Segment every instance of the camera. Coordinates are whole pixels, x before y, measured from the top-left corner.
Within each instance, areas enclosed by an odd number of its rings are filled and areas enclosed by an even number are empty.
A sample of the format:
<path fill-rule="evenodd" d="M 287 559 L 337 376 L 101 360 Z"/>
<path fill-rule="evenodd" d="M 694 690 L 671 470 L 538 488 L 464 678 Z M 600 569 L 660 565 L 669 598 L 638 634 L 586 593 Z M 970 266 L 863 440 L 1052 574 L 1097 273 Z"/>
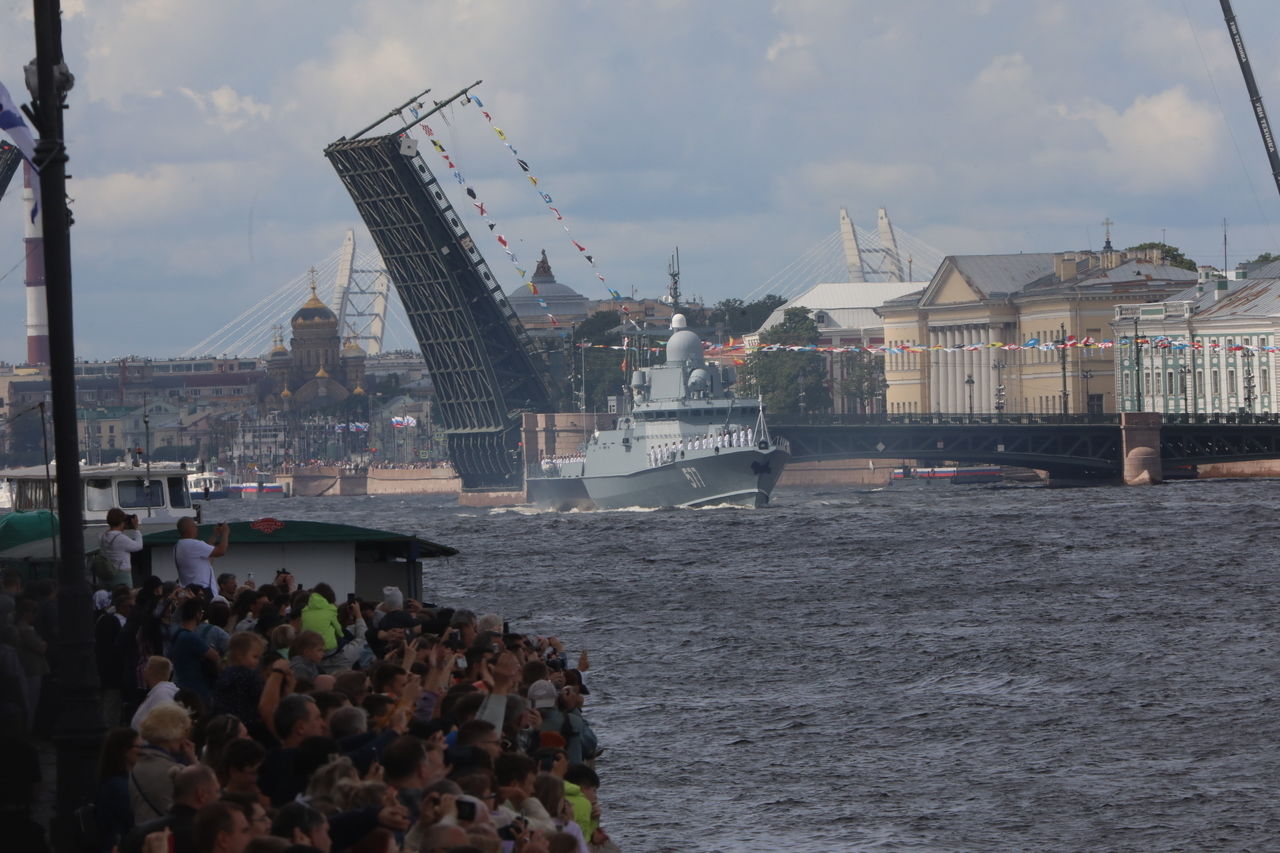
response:
<path fill-rule="evenodd" d="M 474 801 L 460 799 L 456 803 L 457 819 L 467 821 L 474 821 L 476 818 L 476 805 Z"/>
<path fill-rule="evenodd" d="M 451 629 L 445 636 L 443 644 L 446 648 L 455 651 L 462 651 L 464 648 L 464 643 L 460 632 L 456 629 Z"/>

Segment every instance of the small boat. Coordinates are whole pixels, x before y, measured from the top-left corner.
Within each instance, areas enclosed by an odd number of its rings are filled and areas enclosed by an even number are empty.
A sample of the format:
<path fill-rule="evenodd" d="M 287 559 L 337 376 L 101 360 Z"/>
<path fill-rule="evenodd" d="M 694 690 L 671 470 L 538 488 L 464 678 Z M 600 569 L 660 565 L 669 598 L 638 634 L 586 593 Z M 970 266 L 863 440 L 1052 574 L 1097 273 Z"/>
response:
<path fill-rule="evenodd" d="M 760 400 L 738 399 L 730 389 L 736 380 L 735 369 L 706 361 L 700 337 L 688 328 L 683 314 L 672 316 L 672 334 L 666 345 L 666 363 L 637 370 L 631 376 L 629 409 L 619 415 L 615 428 L 595 431 L 576 454 L 528 461 L 526 484 L 529 501 L 549 509 L 608 509 L 729 505 L 764 507 L 791 454 L 786 439 L 770 436 Z"/>
<path fill-rule="evenodd" d="M 244 482 L 231 484 L 227 488 L 227 496 L 234 498 L 256 498 L 262 495 L 282 495 L 287 494 L 285 487 L 282 483 L 274 482 Z"/>
<path fill-rule="evenodd" d="M 210 500 L 225 499 L 229 497 L 227 478 L 218 473 L 197 473 L 188 475 L 188 484 L 190 492 L 198 500 Z"/>
<path fill-rule="evenodd" d="M 100 533 L 106 530 L 106 512 L 115 506 L 139 517 L 139 528 L 143 534 L 173 529 L 180 517 L 200 518 L 199 508 L 192 501 L 188 483 L 188 470 L 185 464 L 154 463 L 149 466 L 124 463 L 112 465 L 80 466 L 86 551 L 96 550 Z M 57 524 L 50 523 L 57 497 L 56 482 L 43 466 L 25 468 L 0 470 L 0 485 L 7 495 L 12 512 L 2 517 L 10 533 L 0 541 L 0 558 L 39 559 L 53 558 Z M 41 513 L 42 522 L 32 523 L 15 517 L 31 513 Z"/>
<path fill-rule="evenodd" d="M 934 480 L 945 481 L 955 484 L 985 484 L 1002 482 L 1003 474 L 1000 466 L 943 466 L 939 467 L 905 467 L 895 468 L 893 472 L 893 480 Z"/>

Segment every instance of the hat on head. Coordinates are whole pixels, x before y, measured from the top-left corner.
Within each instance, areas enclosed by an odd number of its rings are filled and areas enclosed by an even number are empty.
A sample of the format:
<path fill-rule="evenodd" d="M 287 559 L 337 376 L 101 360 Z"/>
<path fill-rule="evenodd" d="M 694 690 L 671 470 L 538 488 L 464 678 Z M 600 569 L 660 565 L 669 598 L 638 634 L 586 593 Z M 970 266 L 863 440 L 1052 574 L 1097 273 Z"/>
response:
<path fill-rule="evenodd" d="M 557 690 L 550 681 L 543 679 L 532 683 L 528 689 L 527 696 L 535 709 L 539 709 L 555 707 L 556 703 Z"/>
<path fill-rule="evenodd" d="M 566 741 L 563 735 L 558 732 L 552 731 L 543 731 L 539 733 L 539 748 L 549 748 L 564 749 L 566 746 Z"/>
<path fill-rule="evenodd" d="M 93 595 L 93 605 L 95 610 L 100 611 L 106 609 L 111 606 L 111 593 L 107 590 L 103 589 L 96 591 Z"/>
<path fill-rule="evenodd" d="M 401 609 L 404 605 L 404 596 L 402 592 L 398 587 L 392 586 L 385 586 L 382 591 L 384 599 L 387 605 L 393 609 Z"/>

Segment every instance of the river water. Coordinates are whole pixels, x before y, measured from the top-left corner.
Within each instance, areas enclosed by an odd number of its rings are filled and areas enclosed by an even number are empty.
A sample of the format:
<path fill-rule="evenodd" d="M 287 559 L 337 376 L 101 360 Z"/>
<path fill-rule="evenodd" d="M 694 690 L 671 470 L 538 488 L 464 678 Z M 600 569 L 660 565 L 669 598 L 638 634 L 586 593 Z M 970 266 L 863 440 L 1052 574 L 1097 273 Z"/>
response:
<path fill-rule="evenodd" d="M 605 827 L 627 851 L 1277 850 L 1280 722 L 1275 695 L 1280 598 L 1275 554 L 1277 481 L 1190 481 L 1150 488 L 1055 489 L 914 483 L 877 490 L 779 490 L 771 508 L 565 514 L 465 509 L 435 497 L 297 498 L 211 504 L 208 518 L 240 520 L 264 515 L 334 521 L 415 533 L 460 548 L 461 556 L 428 564 L 428 600 L 502 614 L 518 632 L 557 632 L 571 651 L 590 649 L 588 715 L 607 750 L 598 762 Z"/>

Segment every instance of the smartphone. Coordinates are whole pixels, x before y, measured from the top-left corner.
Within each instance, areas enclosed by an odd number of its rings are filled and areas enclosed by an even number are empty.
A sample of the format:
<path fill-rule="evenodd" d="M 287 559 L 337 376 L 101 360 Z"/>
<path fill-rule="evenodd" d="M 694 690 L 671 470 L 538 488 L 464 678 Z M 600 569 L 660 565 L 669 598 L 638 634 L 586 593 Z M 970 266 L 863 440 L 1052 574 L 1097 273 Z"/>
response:
<path fill-rule="evenodd" d="M 348 593 L 346 599 L 348 604 L 352 603 L 356 601 L 356 597 L 355 593 Z"/>
<path fill-rule="evenodd" d="M 460 799 L 456 803 L 457 816 L 459 820 L 472 821 L 476 820 L 476 806 L 473 801 Z"/>

